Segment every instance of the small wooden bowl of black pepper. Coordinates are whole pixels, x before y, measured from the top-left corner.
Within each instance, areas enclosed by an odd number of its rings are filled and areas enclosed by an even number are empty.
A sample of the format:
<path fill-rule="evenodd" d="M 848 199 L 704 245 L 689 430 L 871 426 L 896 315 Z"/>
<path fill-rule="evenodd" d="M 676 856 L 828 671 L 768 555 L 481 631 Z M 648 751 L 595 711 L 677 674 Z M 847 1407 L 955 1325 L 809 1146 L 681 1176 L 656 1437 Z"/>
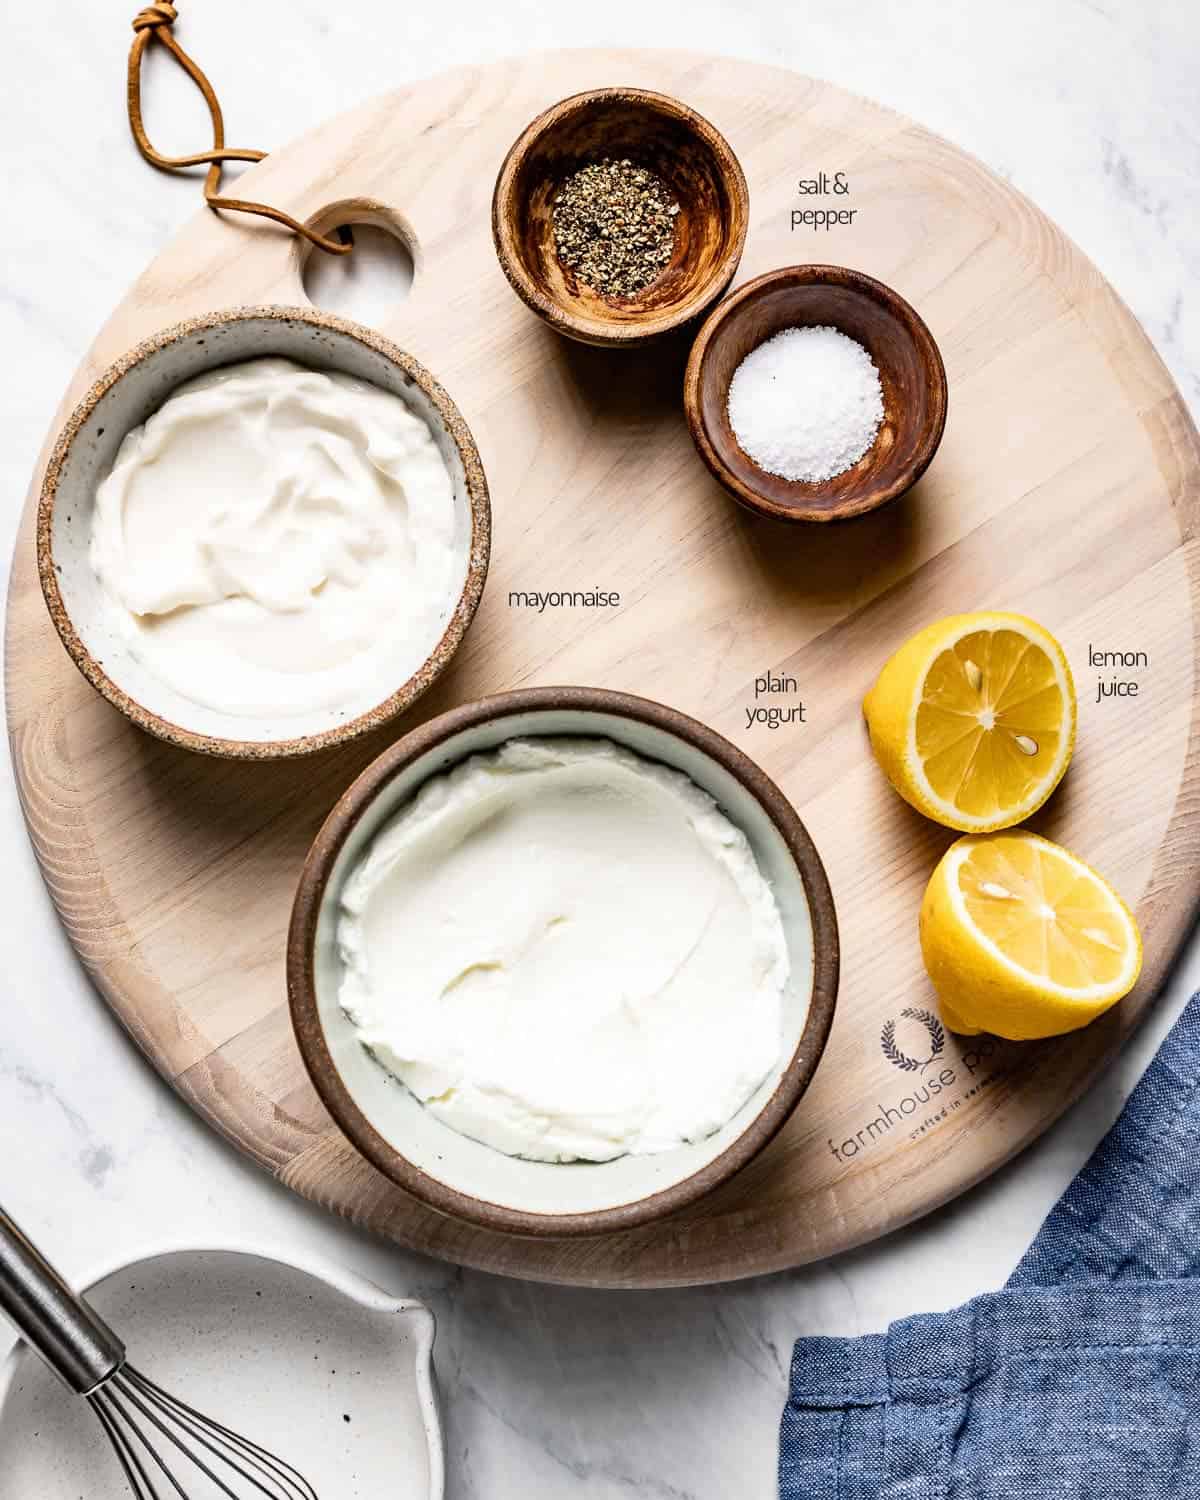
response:
<path fill-rule="evenodd" d="M 492 213 L 493 236 L 501 267 L 519 297 L 557 332 L 588 344 L 616 348 L 656 339 L 699 318 L 726 290 L 738 267 L 747 234 L 749 201 L 745 176 L 729 145 L 712 124 L 683 103 L 668 96 L 635 88 L 611 88 L 574 95 L 542 113 L 525 129 L 509 151 L 496 182 Z"/>

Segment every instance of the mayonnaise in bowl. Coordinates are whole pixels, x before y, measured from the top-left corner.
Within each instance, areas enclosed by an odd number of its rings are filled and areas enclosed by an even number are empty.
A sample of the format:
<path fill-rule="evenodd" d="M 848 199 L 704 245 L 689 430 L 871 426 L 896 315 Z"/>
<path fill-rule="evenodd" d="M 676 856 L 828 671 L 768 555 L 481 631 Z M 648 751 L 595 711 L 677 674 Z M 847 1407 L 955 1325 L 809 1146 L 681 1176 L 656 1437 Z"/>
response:
<path fill-rule="evenodd" d="M 125 435 L 111 470 L 96 490 L 89 554 L 92 569 L 119 620 L 129 651 L 151 674 L 193 703 L 234 717 L 293 719 L 357 704 L 408 678 L 435 649 L 463 585 L 452 477 L 428 424 L 401 397 L 343 373 L 312 369 L 272 356 L 221 367 L 180 385 L 148 419 Z"/>

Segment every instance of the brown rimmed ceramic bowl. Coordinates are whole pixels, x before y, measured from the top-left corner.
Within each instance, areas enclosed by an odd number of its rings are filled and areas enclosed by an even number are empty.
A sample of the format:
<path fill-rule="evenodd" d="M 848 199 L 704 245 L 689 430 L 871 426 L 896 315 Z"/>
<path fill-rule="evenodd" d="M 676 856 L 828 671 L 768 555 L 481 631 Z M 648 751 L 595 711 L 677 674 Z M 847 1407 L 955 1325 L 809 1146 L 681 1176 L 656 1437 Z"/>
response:
<path fill-rule="evenodd" d="M 685 378 L 685 409 L 693 440 L 707 467 L 735 500 L 754 512 L 779 520 L 819 522 L 850 519 L 877 509 L 908 491 L 924 473 L 940 445 L 946 420 L 948 397 L 945 368 L 933 336 L 916 311 L 895 291 L 864 273 L 836 266 L 800 265 L 768 272 L 736 290 L 713 310 L 699 331 L 690 355 Z M 814 483 L 792 481 L 761 469 L 740 447 L 731 428 L 727 406 L 730 383 L 741 361 L 760 344 L 789 327 L 832 325 L 866 347 L 879 371 L 885 417 L 873 446 L 852 468 L 830 480 Z"/>
<path fill-rule="evenodd" d="M 493 237 L 502 270 L 521 299 L 560 334 L 597 346 L 622 347 L 659 337 L 701 316 L 729 285 L 742 255 L 748 226 L 749 200 L 745 176 L 727 141 L 707 120 L 675 98 L 637 88 L 608 88 L 570 96 L 538 116 L 513 144 L 498 175 L 492 206 Z M 667 185 L 679 207 L 673 256 L 663 274 L 635 296 L 618 300 L 601 297 L 559 262 L 554 243 L 553 200 L 565 180 L 582 165 L 606 157 L 627 158 L 654 171 Z"/>
<path fill-rule="evenodd" d="M 452 658 L 476 611 L 488 569 L 491 529 L 488 489 L 476 445 L 457 407 L 435 378 L 413 358 L 370 329 L 311 308 L 270 305 L 213 312 L 166 329 L 145 340 L 107 370 L 87 393 L 60 434 L 46 469 L 38 509 L 36 539 L 39 575 L 49 613 L 71 658 L 92 686 L 139 727 L 177 746 L 213 755 L 252 760 L 302 755 L 339 744 L 375 728 L 410 706 L 432 683 Z M 127 433 L 147 419 L 181 383 L 219 367 L 266 356 L 283 357 L 303 365 L 352 375 L 401 397 L 429 426 L 450 471 L 454 487 L 456 578 L 426 657 L 404 681 L 372 681 L 353 699 L 302 715 L 234 715 L 196 703 L 151 673 L 131 650 L 116 609 L 93 573 L 89 560 L 94 496 Z"/>
<path fill-rule="evenodd" d="M 493 1230 L 525 1235 L 593 1235 L 642 1226 L 680 1210 L 731 1177 L 776 1136 L 806 1090 L 820 1059 L 832 1023 L 838 980 L 838 935 L 832 896 L 819 855 L 791 804 L 761 769 L 713 730 L 659 703 L 600 689 L 571 687 L 522 690 L 477 701 L 442 715 L 401 739 L 362 773 L 333 809 L 309 852 L 300 879 L 288 937 L 287 970 L 290 1007 L 299 1047 L 317 1091 L 341 1129 L 359 1151 L 395 1183 L 436 1210 Z M 709 793 L 747 837 L 779 903 L 793 970 L 784 999 L 784 1030 L 777 1067 L 737 1115 L 712 1137 L 659 1155 L 628 1156 L 611 1162 L 555 1164 L 520 1160 L 463 1136 L 437 1119 L 367 1053 L 337 1000 L 343 970 L 335 938 L 343 885 L 378 833 L 428 778 L 515 737 L 608 737 L 646 758 L 678 768 Z"/>

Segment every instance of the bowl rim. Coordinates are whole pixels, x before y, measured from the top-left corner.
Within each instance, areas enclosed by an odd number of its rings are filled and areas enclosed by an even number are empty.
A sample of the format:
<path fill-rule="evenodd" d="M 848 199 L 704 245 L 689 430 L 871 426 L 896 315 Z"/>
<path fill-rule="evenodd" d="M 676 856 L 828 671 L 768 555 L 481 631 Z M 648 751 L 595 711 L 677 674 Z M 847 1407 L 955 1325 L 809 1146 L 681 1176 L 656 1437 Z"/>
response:
<path fill-rule="evenodd" d="M 570 686 L 520 689 L 485 697 L 447 711 L 399 739 L 362 771 L 333 807 L 311 845 L 299 878 L 287 938 L 286 968 L 289 1008 L 299 1049 L 312 1083 L 340 1130 L 360 1153 L 394 1183 L 439 1212 L 490 1231 L 536 1237 L 591 1236 L 639 1228 L 682 1210 L 732 1177 L 760 1153 L 781 1130 L 811 1082 L 825 1048 L 833 1021 L 839 980 L 839 937 L 833 896 L 820 854 L 790 801 L 758 765 L 715 730 L 660 702 L 607 689 Z M 413 1163 L 383 1137 L 351 1096 L 333 1061 L 319 1017 L 315 977 L 315 933 L 334 864 L 352 830 L 387 784 L 408 765 L 467 729 L 527 712 L 565 709 L 624 717 L 678 737 L 719 763 L 758 802 L 784 840 L 800 875 L 812 926 L 813 968 L 809 1009 L 800 1036 L 771 1096 L 744 1130 L 720 1154 L 678 1182 L 627 1203 L 608 1208 L 561 1214 L 530 1211 L 492 1202 L 447 1185 Z"/>
<path fill-rule="evenodd" d="M 757 514 L 781 521 L 826 523 L 852 519 L 872 512 L 900 497 L 916 484 L 931 464 L 944 435 L 948 408 L 948 384 L 943 357 L 930 329 L 915 308 L 892 287 L 860 270 L 826 263 L 803 263 L 772 269 L 736 288 L 713 308 L 698 331 L 689 354 L 684 381 L 684 404 L 689 429 L 695 446 L 712 475 L 736 501 Z M 748 486 L 728 467 L 709 435 L 700 398 L 701 367 L 719 328 L 764 292 L 776 286 L 834 285 L 849 289 L 886 307 L 906 328 L 922 354 L 922 363 L 934 373 L 930 391 L 934 418 L 912 461 L 888 484 L 864 499 L 823 510 L 781 505 Z"/>
<path fill-rule="evenodd" d="M 104 698 L 141 729 L 177 747 L 217 757 L 249 761 L 264 761 L 308 755 L 347 742 L 375 729 L 412 705 L 443 671 L 459 645 L 478 608 L 489 567 L 492 525 L 489 492 L 477 445 L 457 405 L 433 375 L 420 362 L 373 329 L 319 309 L 285 304 L 260 304 L 217 309 L 157 330 L 108 366 L 85 393 L 60 430 L 45 469 L 37 505 L 35 535 L 37 568 L 45 604 L 63 645 L 79 671 Z M 112 680 L 78 634 L 60 589 L 53 551 L 53 518 L 59 483 L 73 443 L 103 397 L 145 359 L 206 329 L 252 321 L 301 322 L 352 338 L 392 363 L 423 392 L 439 415 L 460 456 L 472 521 L 466 578 L 442 635 L 424 662 L 390 695 L 350 720 L 314 734 L 259 741 L 201 734 L 151 711 Z"/>
<path fill-rule="evenodd" d="M 491 217 L 493 241 L 499 263 L 511 287 L 528 307 L 561 334 L 586 342 L 611 347 L 623 347 L 663 335 L 697 320 L 728 286 L 739 266 L 749 230 L 749 189 L 743 168 L 725 136 L 706 117 L 676 97 L 645 88 L 618 85 L 581 91 L 565 97 L 541 112 L 523 129 L 505 155 L 493 191 Z M 558 301 L 545 295 L 527 272 L 510 227 L 506 209 L 514 203 L 517 172 L 535 141 L 570 115 L 590 105 L 611 101 L 641 103 L 687 125 L 715 155 L 731 198 L 741 210 L 730 244 L 704 286 L 689 303 L 641 321 L 622 321 L 580 316 Z"/>

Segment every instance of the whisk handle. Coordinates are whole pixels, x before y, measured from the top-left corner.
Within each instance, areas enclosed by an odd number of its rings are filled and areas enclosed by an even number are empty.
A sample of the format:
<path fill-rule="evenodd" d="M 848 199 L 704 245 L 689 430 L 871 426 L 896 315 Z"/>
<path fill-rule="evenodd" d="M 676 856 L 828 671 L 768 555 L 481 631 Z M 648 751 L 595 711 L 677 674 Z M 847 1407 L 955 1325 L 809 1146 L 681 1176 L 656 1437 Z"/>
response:
<path fill-rule="evenodd" d="M 83 1396 L 105 1383 L 125 1362 L 125 1348 L 119 1339 L 83 1301 L 0 1207 L 0 1310 L 14 1323 L 22 1335 L 71 1389 Z"/>

